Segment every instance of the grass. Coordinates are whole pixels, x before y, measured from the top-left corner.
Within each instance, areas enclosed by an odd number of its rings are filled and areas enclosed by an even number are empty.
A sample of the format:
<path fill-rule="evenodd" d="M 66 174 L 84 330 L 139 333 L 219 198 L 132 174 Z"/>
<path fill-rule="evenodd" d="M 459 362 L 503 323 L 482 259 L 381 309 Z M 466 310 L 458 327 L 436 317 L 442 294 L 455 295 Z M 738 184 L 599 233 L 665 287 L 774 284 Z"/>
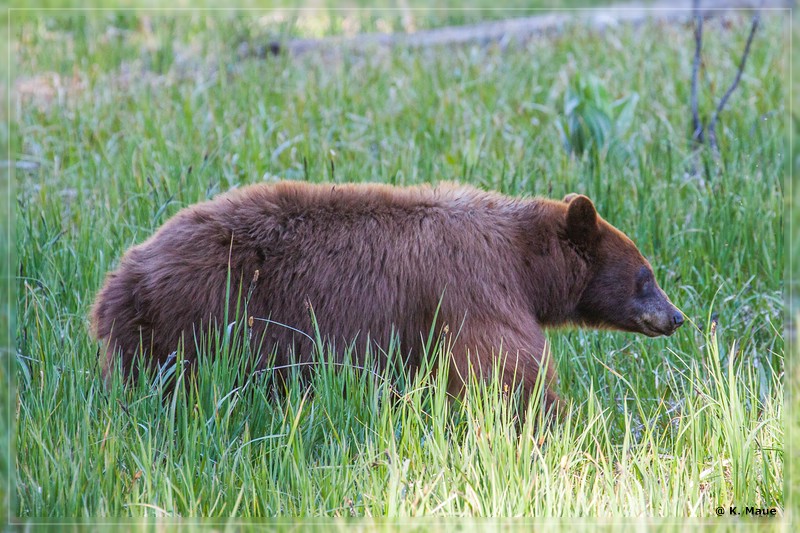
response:
<path fill-rule="evenodd" d="M 766 14 L 740 86 L 718 124 L 720 155 L 690 153 L 689 81 L 693 41 L 690 26 L 649 24 L 596 34 L 575 26 L 519 46 L 442 48 L 241 60 L 235 56 L 239 42 L 299 31 L 289 23 L 271 25 L 246 14 L 200 14 L 146 16 L 128 14 L 22 14 L 12 30 L 15 57 L 10 143 L 12 155 L 29 163 L 15 170 L 16 336 L 14 419 L 11 512 L 18 517 L 262 516 L 622 516 L 713 517 L 716 506 L 784 507 L 783 175 L 787 167 L 788 26 L 779 16 Z M 261 376 L 235 380 L 243 354 L 225 351 L 201 366 L 195 383 L 178 373 L 184 392 L 170 397 L 150 381 L 128 389 L 100 380 L 96 345 L 88 335 L 87 312 L 97 289 L 127 247 L 144 239 L 180 208 L 242 184 L 279 179 L 408 183 L 455 179 L 511 194 L 559 197 L 573 191 L 590 195 L 605 218 L 630 235 L 653 264 L 661 285 L 692 322 L 669 339 L 649 339 L 621 333 L 562 330 L 548 333 L 571 414 L 562 425 L 514 425 L 495 383 L 472 387 L 463 404 L 450 404 L 436 375 L 408 379 L 325 366 L 314 371 L 309 389 L 296 379 L 277 397 Z M 580 157 L 566 151 L 556 124 L 563 120 L 564 94 L 578 72 L 597 79 L 612 100 L 639 95 L 631 125 L 614 150 L 593 150 Z M 706 26 L 700 112 L 707 117 L 732 78 L 749 22 L 737 16 Z"/>

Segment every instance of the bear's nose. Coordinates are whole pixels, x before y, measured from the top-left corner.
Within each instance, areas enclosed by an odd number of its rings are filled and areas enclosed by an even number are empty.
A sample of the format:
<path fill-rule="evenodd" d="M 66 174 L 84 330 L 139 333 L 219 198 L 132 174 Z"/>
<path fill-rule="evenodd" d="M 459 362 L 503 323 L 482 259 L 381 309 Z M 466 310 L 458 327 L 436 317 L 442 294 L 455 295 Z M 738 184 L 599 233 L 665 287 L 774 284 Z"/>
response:
<path fill-rule="evenodd" d="M 683 314 L 679 311 L 678 311 L 673 315 L 672 319 L 676 329 L 677 328 L 679 327 L 683 324 L 684 320 Z"/>

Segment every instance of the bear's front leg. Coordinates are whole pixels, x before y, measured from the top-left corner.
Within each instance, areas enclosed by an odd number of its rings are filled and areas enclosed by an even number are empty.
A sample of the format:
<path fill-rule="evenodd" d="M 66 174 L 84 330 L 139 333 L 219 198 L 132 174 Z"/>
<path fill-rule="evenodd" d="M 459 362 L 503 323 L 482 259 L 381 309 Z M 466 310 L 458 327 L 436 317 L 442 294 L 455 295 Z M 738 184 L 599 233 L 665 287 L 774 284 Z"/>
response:
<path fill-rule="evenodd" d="M 505 323 L 501 326 L 496 323 L 472 324 L 465 323 L 458 336 L 453 339 L 448 386 L 448 394 L 461 398 L 472 373 L 482 379 L 490 379 L 499 371 L 503 390 L 510 396 L 518 387 L 524 403 L 520 406 L 524 412 L 528 401 L 541 401 L 544 412 L 556 417 L 563 416 L 565 404 L 554 390 L 557 383 L 557 377 L 549 346 L 540 327 L 532 319 L 526 323 Z M 540 395 L 536 395 L 538 383 Z"/>

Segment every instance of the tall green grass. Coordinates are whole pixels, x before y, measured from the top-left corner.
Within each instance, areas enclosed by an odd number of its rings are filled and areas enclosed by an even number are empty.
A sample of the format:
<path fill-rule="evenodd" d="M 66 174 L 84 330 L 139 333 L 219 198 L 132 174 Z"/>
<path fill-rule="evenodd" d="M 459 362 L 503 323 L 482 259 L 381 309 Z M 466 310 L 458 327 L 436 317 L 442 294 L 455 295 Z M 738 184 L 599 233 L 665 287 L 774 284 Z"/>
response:
<path fill-rule="evenodd" d="M 784 507 L 783 171 L 786 163 L 787 23 L 766 13 L 742 82 L 718 124 L 720 156 L 691 154 L 689 100 L 692 39 L 691 27 L 649 24 L 594 34 L 577 25 L 517 47 L 476 46 L 239 60 L 237 43 L 292 29 L 245 15 L 200 13 L 183 15 L 28 15 L 11 29 L 17 57 L 10 143 L 13 155 L 31 163 L 15 171 L 16 335 L 14 418 L 13 513 L 21 517 L 108 516 L 407 516 L 411 515 L 596 516 L 699 516 L 713 521 L 716 506 Z M 154 375 L 130 388 L 100 380 L 96 344 L 89 338 L 87 312 L 97 289 L 127 247 L 144 239 L 180 208 L 245 183 L 282 179 L 411 183 L 454 179 L 510 194 L 560 197 L 571 191 L 589 194 L 604 217 L 630 235 L 653 264 L 660 284 L 692 322 L 668 339 L 649 339 L 621 333 L 562 330 L 548 332 L 560 377 L 559 390 L 572 409 L 561 424 L 517 424 L 496 383 L 475 384 L 461 403 L 448 401 L 437 373 L 408 377 L 396 369 L 381 375 L 326 364 L 276 394 L 267 374 L 249 375 L 241 367 L 248 354 L 227 342 L 212 343 L 195 380 L 174 368 L 180 394 L 166 395 Z M 599 150 L 580 156 L 565 150 L 558 129 L 566 92 L 580 75 L 591 75 L 612 100 L 640 95 L 619 156 Z M 700 112 L 709 113 L 734 73 L 749 21 L 737 16 L 706 26 Z"/>
<path fill-rule="evenodd" d="M 573 405 L 562 423 L 544 423 L 532 401 L 521 426 L 513 403 L 505 402 L 499 382 L 472 383 L 463 401 L 453 403 L 447 396 L 443 371 L 415 375 L 359 371 L 354 365 L 326 363 L 327 346 L 317 345 L 321 361 L 304 380 L 292 373 L 282 389 L 269 382 L 269 373 L 246 374 L 244 352 L 223 339 L 212 340 L 201 354 L 198 375 L 180 371 L 150 374 L 127 389 L 118 375 L 108 386 L 89 373 L 77 377 L 64 367 L 46 370 L 40 381 L 52 394 L 33 394 L 20 405 L 20 427 L 30 442 L 18 456 L 17 494 L 31 516 L 99 515 L 104 516 L 396 516 L 435 514 L 478 516 L 677 516 L 710 514 L 705 510 L 739 502 L 766 507 L 782 506 L 782 381 L 770 367 L 770 393 L 763 398 L 757 371 L 725 354 L 723 342 L 712 329 L 703 338 L 705 346 L 664 381 L 663 387 L 681 399 L 652 402 L 614 370 L 608 369 L 622 384 L 621 402 L 611 407 L 602 401 L 602 393 L 590 385 L 588 401 Z M 22 392 L 35 387 L 34 378 L 23 371 L 19 386 Z M 435 346 L 428 360 L 442 362 L 448 352 Z M 170 376 L 173 394 L 165 394 L 163 375 Z M 48 471 L 45 485 L 35 473 Z M 62 439 L 78 430 L 80 438 Z"/>

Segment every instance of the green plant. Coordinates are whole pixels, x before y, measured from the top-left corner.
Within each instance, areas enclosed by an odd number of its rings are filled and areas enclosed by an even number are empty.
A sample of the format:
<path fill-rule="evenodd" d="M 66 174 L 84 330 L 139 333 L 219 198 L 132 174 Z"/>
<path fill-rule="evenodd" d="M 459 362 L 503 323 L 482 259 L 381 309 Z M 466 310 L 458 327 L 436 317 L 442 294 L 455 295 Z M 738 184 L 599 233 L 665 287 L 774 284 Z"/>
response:
<path fill-rule="evenodd" d="M 593 154 L 613 157 L 630 153 L 630 149 L 625 143 L 627 134 L 631 127 L 639 99 L 638 93 L 634 92 L 615 100 L 610 98 L 607 90 L 600 79 L 593 75 L 576 73 L 571 80 L 565 92 L 562 113 L 555 122 L 565 150 L 569 153 L 581 157 L 586 151 Z"/>

